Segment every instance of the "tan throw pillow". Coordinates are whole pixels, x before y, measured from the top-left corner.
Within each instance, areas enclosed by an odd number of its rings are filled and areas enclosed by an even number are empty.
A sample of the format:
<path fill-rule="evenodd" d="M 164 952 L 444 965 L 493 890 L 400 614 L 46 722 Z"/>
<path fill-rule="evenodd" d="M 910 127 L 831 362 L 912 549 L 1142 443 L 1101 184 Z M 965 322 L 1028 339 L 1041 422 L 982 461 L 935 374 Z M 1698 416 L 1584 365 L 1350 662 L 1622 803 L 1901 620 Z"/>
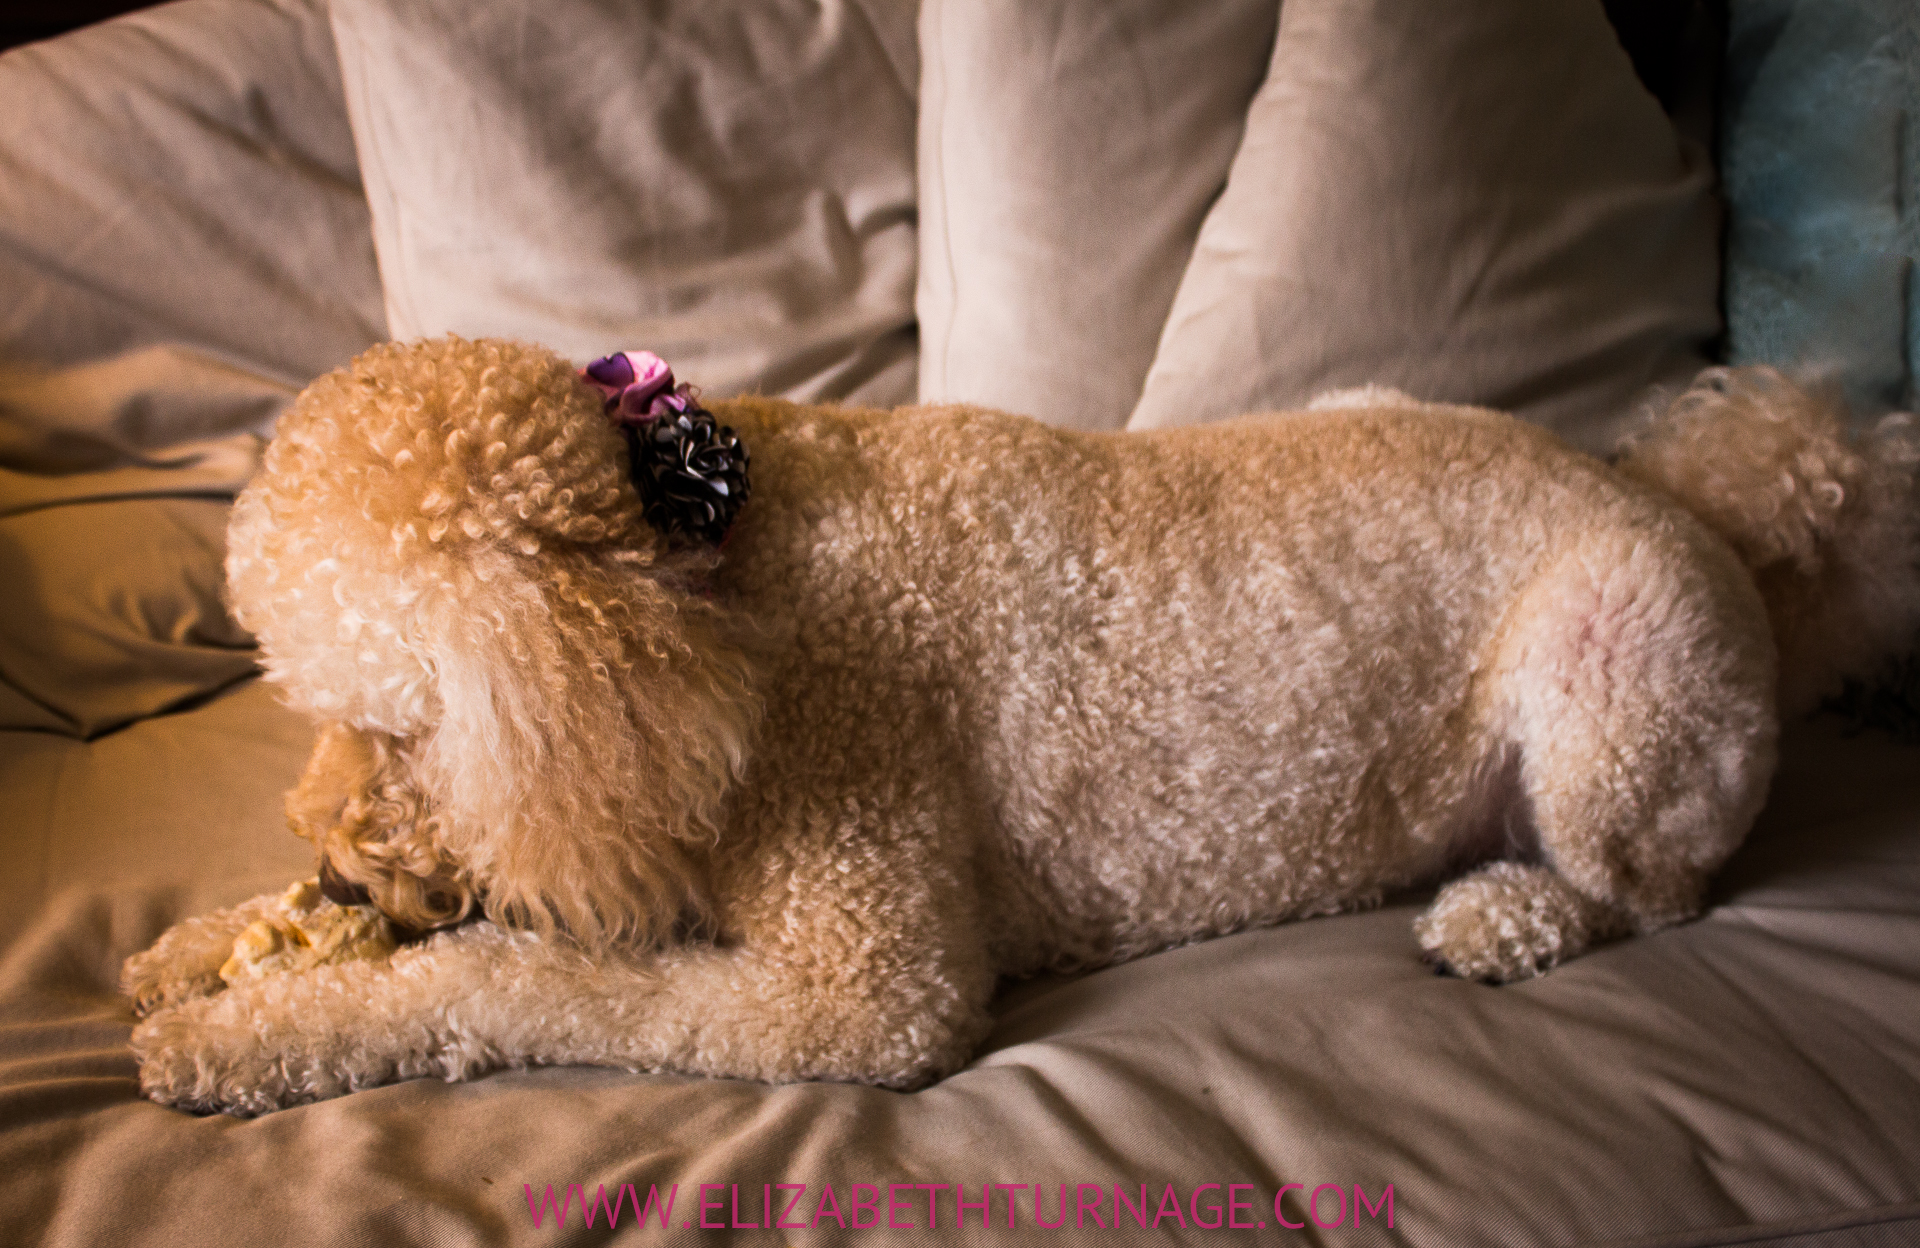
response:
<path fill-rule="evenodd" d="M 716 394 L 758 391 L 805 399 L 850 397 L 883 404 L 910 400 L 914 391 L 914 6 L 910 0 L 853 0 L 825 7 L 802 0 L 677 0 L 644 6 L 601 0 L 420 1 L 334 0 L 332 11 L 353 131 L 370 202 L 390 329 L 396 340 L 447 333 L 507 336 L 545 343 L 580 362 L 624 348 L 646 348 L 667 357 L 678 375 Z"/>
<path fill-rule="evenodd" d="M 192 0 L 156 7 L 8 52 L 0 60 L 0 366 L 63 367 L 157 346 L 175 346 L 292 389 L 341 364 L 386 334 L 370 229 L 324 0 Z M 206 434 L 196 433 L 149 429 L 153 445 Z"/>
<path fill-rule="evenodd" d="M 1249 104 L 1265 70 L 1279 7 L 1275 0 L 1053 0 L 1044 4 L 927 0 L 921 12 L 920 245 L 921 399 L 981 403 L 1077 428 L 1120 428 L 1132 411 L 1201 221 L 1224 182 Z"/>
<path fill-rule="evenodd" d="M 1702 346 L 1718 332 L 1717 208 L 1705 154 L 1683 142 L 1642 86 L 1595 0 L 1285 0 L 1268 76 L 1255 101 L 1224 192 L 1203 225 L 1130 428 L 1152 428 L 1304 403 L 1326 389 L 1380 381 L 1426 400 L 1483 404 L 1517 412 L 1594 451 L 1609 448 L 1645 386 L 1682 381 L 1703 363 Z"/>
<path fill-rule="evenodd" d="M 191 701 L 251 675 L 254 669 L 253 639 L 228 617 L 222 603 L 226 499 L 136 498 L 43 507 L 0 518 L 0 584 L 10 587 L 11 600 L 0 614 L 0 728 L 41 729 L 86 738 Z"/>

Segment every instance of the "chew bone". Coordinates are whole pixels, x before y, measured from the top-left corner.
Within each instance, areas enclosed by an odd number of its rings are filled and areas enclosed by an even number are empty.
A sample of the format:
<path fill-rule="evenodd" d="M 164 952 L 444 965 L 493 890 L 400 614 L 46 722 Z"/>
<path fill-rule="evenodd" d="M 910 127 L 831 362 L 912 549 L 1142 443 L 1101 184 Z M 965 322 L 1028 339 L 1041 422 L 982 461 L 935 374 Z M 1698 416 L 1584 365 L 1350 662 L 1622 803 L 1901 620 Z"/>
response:
<path fill-rule="evenodd" d="M 385 959 L 397 945 L 390 921 L 371 905 L 340 906 L 322 895 L 317 879 L 297 882 L 287 889 L 271 912 L 245 927 L 234 940 L 232 954 L 219 970 L 220 978 L 230 986 L 276 972 L 303 970 L 330 963 Z"/>

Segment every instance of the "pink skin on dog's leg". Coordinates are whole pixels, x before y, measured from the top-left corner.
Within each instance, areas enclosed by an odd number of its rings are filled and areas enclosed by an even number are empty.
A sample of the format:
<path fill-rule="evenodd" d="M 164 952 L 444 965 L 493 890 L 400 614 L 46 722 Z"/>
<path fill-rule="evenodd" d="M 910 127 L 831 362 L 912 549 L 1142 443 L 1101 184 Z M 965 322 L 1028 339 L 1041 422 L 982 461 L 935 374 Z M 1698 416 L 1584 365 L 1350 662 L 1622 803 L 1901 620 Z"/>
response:
<path fill-rule="evenodd" d="M 1512 615 L 1494 671 L 1511 737 L 1521 749 L 1523 783 L 1538 830 L 1544 864 L 1497 863 L 1446 886 L 1415 928 L 1428 957 L 1463 976 L 1500 982 L 1530 977 L 1581 953 L 1592 941 L 1669 926 L 1697 913 L 1708 878 L 1745 836 L 1764 799 L 1776 756 L 1775 677 L 1762 606 L 1731 553 L 1688 524 L 1677 533 L 1633 539 L 1614 535 L 1571 552 L 1538 579 Z"/>

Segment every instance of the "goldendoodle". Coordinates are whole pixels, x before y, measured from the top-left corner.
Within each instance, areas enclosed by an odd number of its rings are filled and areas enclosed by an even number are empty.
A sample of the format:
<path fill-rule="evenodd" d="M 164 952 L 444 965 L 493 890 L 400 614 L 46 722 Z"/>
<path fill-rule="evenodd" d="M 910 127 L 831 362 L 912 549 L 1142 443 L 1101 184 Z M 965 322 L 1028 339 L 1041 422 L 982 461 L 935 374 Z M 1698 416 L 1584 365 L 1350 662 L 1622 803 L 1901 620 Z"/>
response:
<path fill-rule="evenodd" d="M 633 473 L 638 444 L 572 364 L 532 345 L 452 338 L 376 348 L 308 388 L 287 415 L 232 519 L 228 572 L 238 617 L 258 634 L 269 679 L 322 726 L 288 816 L 321 851 L 323 875 L 424 936 L 392 952 L 223 982 L 218 970 L 272 897 L 182 924 L 127 966 L 144 1090 L 173 1105 L 254 1113 L 398 1079 L 550 1062 L 911 1087 L 957 1069 L 984 1035 L 998 978 L 1105 964 L 1221 933 L 1372 904 L 1392 889 L 1442 883 L 1414 935 L 1436 965 L 1492 982 L 1532 976 L 1600 941 L 1686 920 L 1759 811 L 1774 765 L 1778 722 L 1911 637 L 1920 620 L 1912 437 L 1897 421 L 1856 442 L 1830 407 L 1768 371 L 1710 371 L 1610 468 L 1507 416 L 1369 389 L 1330 396 L 1309 410 L 1143 434 L 1085 434 L 962 405 L 879 411 L 744 398 L 711 404 L 751 455 L 751 497 L 720 543 L 656 524 Z"/>

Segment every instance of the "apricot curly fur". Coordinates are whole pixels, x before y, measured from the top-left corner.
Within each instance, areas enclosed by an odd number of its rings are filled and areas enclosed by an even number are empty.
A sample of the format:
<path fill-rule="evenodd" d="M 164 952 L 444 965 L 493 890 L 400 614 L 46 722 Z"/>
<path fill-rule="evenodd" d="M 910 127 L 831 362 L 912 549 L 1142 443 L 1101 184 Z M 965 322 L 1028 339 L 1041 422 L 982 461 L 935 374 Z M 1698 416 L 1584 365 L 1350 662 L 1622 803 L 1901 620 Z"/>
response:
<path fill-rule="evenodd" d="M 583 942 L 654 941 L 707 909 L 685 843 L 714 836 L 719 798 L 744 761 L 755 712 L 744 658 L 715 638 L 713 608 L 676 588 L 704 574 L 710 555 L 660 551 L 625 473 L 624 444 L 564 361 L 518 344 L 448 339 L 413 347 L 378 346 L 306 390 L 282 420 L 258 482 L 239 498 L 230 528 L 229 583 L 235 614 L 260 637 L 267 673 L 295 706 L 333 724 L 314 760 L 322 774 L 349 757 L 339 735 L 357 733 L 366 771 L 400 794 L 395 768 L 436 797 L 431 815 L 396 796 L 383 816 L 314 809 L 304 781 L 289 816 L 349 880 L 372 887 L 392 918 L 425 929 L 463 917 L 478 899 L 496 920 L 567 932 Z"/>
<path fill-rule="evenodd" d="M 1681 500 L 1733 545 L 1760 584 L 1781 658 L 1783 711 L 1792 716 L 1839 692 L 1845 676 L 1871 673 L 1876 660 L 1912 645 L 1920 615 L 1920 508 L 1916 508 L 1913 483 L 1920 450 L 1912 415 L 1887 416 L 1863 437 L 1852 436 L 1838 397 L 1800 386 L 1773 368 L 1707 369 L 1646 432 L 1628 441 L 1620 470 Z"/>
<path fill-rule="evenodd" d="M 999 977 L 1106 963 L 1224 932 L 1370 904 L 1406 885 L 1443 885 L 1411 939 L 1435 963 L 1492 982 L 1535 976 L 1606 940 L 1686 920 L 1755 819 L 1771 777 L 1780 718 L 1920 624 L 1913 441 L 1898 421 L 1854 440 L 1830 403 L 1768 372 L 1710 372 L 1610 468 L 1505 415 L 1426 403 L 1378 386 L 1329 396 L 1309 410 L 1143 434 L 1090 436 L 965 406 L 878 412 L 746 398 L 712 404 L 752 450 L 755 486 L 723 553 L 670 549 L 642 523 L 620 440 L 568 363 L 534 346 L 445 339 L 376 349 L 302 394 L 234 513 L 228 563 L 235 610 L 260 637 L 270 678 L 324 726 L 288 818 L 391 916 L 422 929 L 485 910 L 394 955 L 220 987 L 210 968 L 254 910 L 193 919 L 127 965 L 126 984 L 152 1012 L 133 1035 L 146 1094 L 169 1104 L 254 1113 L 411 1076 L 465 1078 L 499 1066 L 575 1062 L 777 1080 L 831 1078 L 909 1088 L 958 1068 L 984 1034 Z"/>

